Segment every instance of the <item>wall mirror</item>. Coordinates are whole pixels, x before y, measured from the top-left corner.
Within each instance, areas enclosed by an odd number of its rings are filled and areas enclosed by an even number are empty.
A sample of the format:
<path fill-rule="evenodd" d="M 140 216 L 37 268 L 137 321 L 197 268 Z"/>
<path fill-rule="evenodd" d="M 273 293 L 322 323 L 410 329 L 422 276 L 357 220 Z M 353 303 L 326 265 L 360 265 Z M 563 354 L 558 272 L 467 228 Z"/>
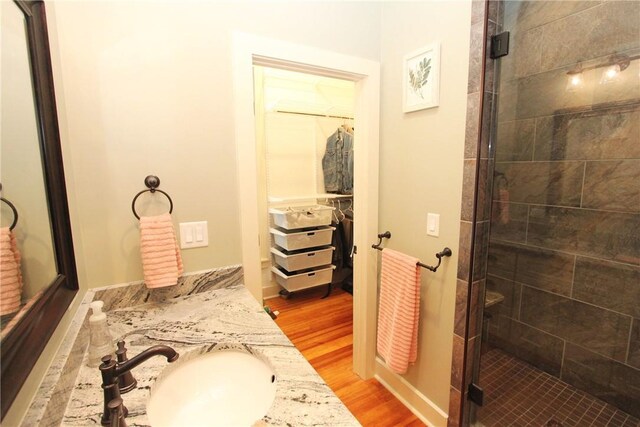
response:
<path fill-rule="evenodd" d="M 0 280 L 1 340 L 1 419 L 5 415 L 77 291 L 78 285 L 69 218 L 46 22 L 45 7 L 42 1 L 15 0 L 11 2 L 0 2 L 1 59 L 0 70 L 1 103 L 0 108 L 0 176 L 2 199 L 0 206 L 0 258 L 2 268 Z"/>

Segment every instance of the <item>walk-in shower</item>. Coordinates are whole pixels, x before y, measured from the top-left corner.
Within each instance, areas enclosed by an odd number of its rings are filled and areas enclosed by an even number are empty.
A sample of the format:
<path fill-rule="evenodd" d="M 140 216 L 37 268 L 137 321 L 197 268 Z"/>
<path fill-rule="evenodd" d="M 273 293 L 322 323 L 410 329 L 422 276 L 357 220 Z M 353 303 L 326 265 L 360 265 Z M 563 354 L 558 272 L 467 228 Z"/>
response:
<path fill-rule="evenodd" d="M 488 232 L 484 300 L 480 305 L 477 342 L 466 350 L 476 358 L 466 369 L 473 369 L 474 383 L 483 389 L 483 404 L 472 408 L 469 420 L 472 425 L 499 426 L 638 426 L 640 417 L 640 1 L 503 1 L 489 4 L 488 35 L 509 32 L 509 55 L 486 61 L 483 111 L 485 122 L 490 115 L 486 181 L 481 174 L 477 184 L 492 194 L 485 205 L 478 203 L 476 209 L 491 209 L 487 226 L 476 228 L 476 233 Z"/>

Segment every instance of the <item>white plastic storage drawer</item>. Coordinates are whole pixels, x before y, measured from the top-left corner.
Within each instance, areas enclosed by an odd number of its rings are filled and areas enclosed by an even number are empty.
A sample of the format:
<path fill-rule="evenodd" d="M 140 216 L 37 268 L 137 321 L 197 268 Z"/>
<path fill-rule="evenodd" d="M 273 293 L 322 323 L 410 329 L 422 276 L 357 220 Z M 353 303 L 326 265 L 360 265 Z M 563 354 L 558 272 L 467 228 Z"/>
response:
<path fill-rule="evenodd" d="M 320 205 L 307 206 L 284 208 L 270 208 L 269 213 L 273 216 L 274 224 L 285 229 L 297 229 L 329 225 L 332 218 L 332 211 L 336 208 Z"/>
<path fill-rule="evenodd" d="M 332 282 L 332 272 L 335 266 L 331 265 L 325 268 L 301 272 L 289 273 L 277 267 L 272 267 L 277 283 L 290 292 L 309 288 Z"/>
<path fill-rule="evenodd" d="M 283 252 L 275 248 L 271 248 L 271 252 L 274 256 L 275 262 L 289 272 L 300 270 L 331 264 L 334 247 L 330 247 L 307 251 L 297 251 L 291 252 L 287 251 Z"/>
<path fill-rule="evenodd" d="M 275 244 L 289 251 L 330 245 L 332 240 L 332 234 L 336 227 L 323 227 L 318 229 L 296 232 L 285 232 L 274 228 L 270 228 L 270 231 L 273 236 Z"/>

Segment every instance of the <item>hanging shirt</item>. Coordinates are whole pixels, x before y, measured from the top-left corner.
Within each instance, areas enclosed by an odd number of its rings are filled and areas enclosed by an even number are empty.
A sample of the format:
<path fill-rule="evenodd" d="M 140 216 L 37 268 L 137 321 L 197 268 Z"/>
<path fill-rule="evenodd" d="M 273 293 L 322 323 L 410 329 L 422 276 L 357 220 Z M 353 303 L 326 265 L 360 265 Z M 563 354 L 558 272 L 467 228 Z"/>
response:
<path fill-rule="evenodd" d="M 329 193 L 348 194 L 352 194 L 353 190 L 353 135 L 352 135 L 340 128 L 327 139 L 325 155 L 323 157 L 322 162 L 324 177 L 325 191 Z"/>

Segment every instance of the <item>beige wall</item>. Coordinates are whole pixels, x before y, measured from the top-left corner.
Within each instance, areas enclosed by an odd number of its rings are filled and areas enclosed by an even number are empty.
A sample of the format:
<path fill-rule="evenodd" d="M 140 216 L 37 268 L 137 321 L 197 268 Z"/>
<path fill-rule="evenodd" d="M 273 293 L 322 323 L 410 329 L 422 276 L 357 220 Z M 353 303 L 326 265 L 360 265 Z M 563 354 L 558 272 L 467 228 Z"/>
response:
<path fill-rule="evenodd" d="M 170 194 L 174 202 L 174 222 L 208 220 L 210 247 L 182 251 L 186 271 L 194 271 L 241 262 L 233 117 L 231 61 L 231 32 L 238 30 L 378 60 L 379 45 L 380 5 L 373 3 L 214 3 L 81 2 L 71 1 L 55 3 L 68 131 L 70 161 L 65 162 L 75 178 L 67 185 L 77 204 L 77 219 L 73 224 L 74 233 L 79 233 L 85 249 L 78 257 L 78 263 L 85 265 L 87 286 L 94 287 L 141 279 L 137 224 L 130 209 L 132 197 L 143 188 L 143 179 L 148 174 L 157 174 L 162 181 L 161 188 Z M 141 197 L 138 210 L 148 213 L 161 212 L 165 205 L 147 206 Z"/>
<path fill-rule="evenodd" d="M 453 250 L 453 257 L 446 259 L 437 274 L 422 269 L 421 303 L 418 362 L 403 377 L 446 413 L 448 406 L 452 341 L 462 180 L 471 2 L 444 2 L 383 3 L 381 42 L 382 75 L 381 84 L 380 219 L 380 231 L 390 230 L 392 235 L 386 246 L 417 257 L 427 264 L 435 263 L 434 254 L 447 245 Z M 440 107 L 406 114 L 402 114 L 402 56 L 435 41 L 441 41 Z M 440 213 L 440 237 L 426 236 L 427 212 Z"/>

